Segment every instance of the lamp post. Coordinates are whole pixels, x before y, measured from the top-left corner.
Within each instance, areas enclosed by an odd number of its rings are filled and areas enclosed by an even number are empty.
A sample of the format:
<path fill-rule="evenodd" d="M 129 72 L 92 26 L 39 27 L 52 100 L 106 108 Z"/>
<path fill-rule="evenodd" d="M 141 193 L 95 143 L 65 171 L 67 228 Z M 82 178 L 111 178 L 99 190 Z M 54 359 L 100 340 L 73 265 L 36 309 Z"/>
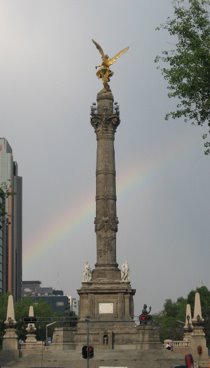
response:
<path fill-rule="evenodd" d="M 58 322 L 53 322 L 46 325 L 46 344 L 48 344 L 48 327 L 57 323 Z"/>
<path fill-rule="evenodd" d="M 89 368 L 89 336 L 90 338 L 89 333 L 90 333 L 89 328 L 90 317 L 88 315 L 85 319 L 85 320 L 87 324 L 87 368 Z"/>

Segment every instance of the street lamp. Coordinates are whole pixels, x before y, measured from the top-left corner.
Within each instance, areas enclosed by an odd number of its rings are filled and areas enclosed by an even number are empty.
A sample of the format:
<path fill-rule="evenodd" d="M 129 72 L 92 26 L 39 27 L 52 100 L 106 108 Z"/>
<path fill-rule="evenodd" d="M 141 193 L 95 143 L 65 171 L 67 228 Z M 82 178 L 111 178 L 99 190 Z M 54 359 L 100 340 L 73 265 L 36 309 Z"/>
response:
<path fill-rule="evenodd" d="M 87 368 L 89 368 L 89 326 L 90 318 L 88 315 L 85 319 L 85 320 L 87 324 Z"/>
<path fill-rule="evenodd" d="M 53 325 L 57 323 L 58 322 L 53 322 L 46 325 L 46 344 L 48 344 L 48 327 Z"/>

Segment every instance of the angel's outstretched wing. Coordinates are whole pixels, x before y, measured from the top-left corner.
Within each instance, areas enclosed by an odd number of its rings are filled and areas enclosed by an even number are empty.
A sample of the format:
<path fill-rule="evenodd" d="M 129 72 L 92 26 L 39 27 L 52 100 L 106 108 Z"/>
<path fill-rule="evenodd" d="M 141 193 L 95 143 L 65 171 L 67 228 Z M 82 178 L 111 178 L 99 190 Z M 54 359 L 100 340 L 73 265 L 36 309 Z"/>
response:
<path fill-rule="evenodd" d="M 96 41 L 92 39 L 92 41 L 95 45 L 96 47 L 99 51 L 103 59 L 104 56 L 104 53 L 102 48 Z"/>
<path fill-rule="evenodd" d="M 127 47 L 123 49 L 117 53 L 114 57 L 110 58 L 108 62 L 109 64 L 109 66 L 116 62 L 117 59 L 123 54 L 127 51 L 128 51 L 129 47 Z"/>

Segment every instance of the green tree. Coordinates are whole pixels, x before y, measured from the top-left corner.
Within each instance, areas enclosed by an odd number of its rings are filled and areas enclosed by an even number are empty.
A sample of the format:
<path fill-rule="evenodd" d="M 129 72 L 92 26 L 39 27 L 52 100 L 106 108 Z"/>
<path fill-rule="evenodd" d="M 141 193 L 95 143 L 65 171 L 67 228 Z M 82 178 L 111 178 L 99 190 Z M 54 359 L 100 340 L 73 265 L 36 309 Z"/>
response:
<path fill-rule="evenodd" d="M 28 316 L 29 310 L 29 306 L 33 304 L 33 302 L 31 298 L 24 298 L 19 301 L 15 303 L 14 308 L 15 306 L 15 318 L 17 322 L 17 326 L 16 326 L 18 337 L 24 340 L 26 335 L 25 327 L 26 327 L 23 320 L 24 318 L 24 317 Z"/>
<path fill-rule="evenodd" d="M 207 342 L 207 346 L 210 346 L 210 292 L 206 286 L 200 287 L 195 290 L 191 290 L 186 298 L 182 297 L 178 298 L 175 303 L 170 299 L 166 299 L 163 309 L 161 312 L 153 316 L 155 323 L 159 326 L 160 334 L 160 338 L 162 342 L 166 339 L 178 340 L 183 339 L 183 335 L 184 331 L 183 329 L 186 316 L 186 305 L 189 304 L 191 305 L 192 316 L 193 318 L 195 295 L 196 291 L 198 291 L 200 295 L 202 313 L 204 320 L 204 328 Z"/>
<path fill-rule="evenodd" d="M 5 200 L 8 196 L 8 193 L 3 190 L 1 186 L 0 188 L 0 215 L 2 223 L 6 220 L 5 204 Z"/>
<path fill-rule="evenodd" d="M 172 302 L 172 300 L 170 299 L 166 299 L 163 311 L 158 314 L 154 316 L 155 323 L 159 325 L 160 334 L 160 338 L 162 342 L 166 339 L 169 339 L 178 340 L 182 339 L 183 333 L 183 324 L 180 324 L 180 320 L 184 322 L 185 318 L 185 313 L 187 301 L 183 297 L 179 297 L 176 302 Z"/>
<path fill-rule="evenodd" d="M 0 295 L 0 346 L 1 346 L 5 328 L 4 323 L 4 322 L 6 319 L 7 308 L 8 294 L 3 294 L 5 295 Z"/>
<path fill-rule="evenodd" d="M 37 329 L 36 334 L 38 340 L 45 340 L 45 329 L 46 325 L 51 319 L 55 318 L 55 314 L 52 312 L 51 308 L 48 303 L 42 302 L 34 303 L 33 299 L 29 297 L 26 297 L 15 303 L 14 302 L 15 314 L 15 318 L 17 322 L 16 330 L 17 330 L 18 337 L 24 339 L 26 335 L 26 331 L 25 329 L 27 325 L 24 321 L 24 318 L 28 316 L 30 304 L 34 306 L 34 314 L 37 319 L 36 326 Z M 4 321 L 6 320 L 7 307 L 8 295 L 4 294 L 0 296 L 0 344 L 1 344 L 5 329 Z"/>
<path fill-rule="evenodd" d="M 34 303 L 33 299 L 29 297 L 25 297 L 18 301 L 15 305 L 15 315 L 17 322 L 18 322 L 17 327 L 18 336 L 24 339 L 26 333 L 25 329 L 27 324 L 25 323 L 24 322 L 24 317 L 27 317 L 29 313 L 29 307 L 32 305 L 34 308 L 34 314 L 37 319 L 36 326 L 37 329 L 36 334 L 38 340 L 44 340 L 45 338 L 45 328 L 47 323 L 49 323 L 49 319 L 54 317 L 55 316 L 51 309 L 50 305 L 43 301 L 41 301 Z"/>
<path fill-rule="evenodd" d="M 40 340 L 44 341 L 46 336 L 45 333 L 46 324 L 49 323 L 49 319 L 54 319 L 56 318 L 56 314 L 54 313 L 53 312 L 50 306 L 50 305 L 43 301 L 39 301 L 39 302 L 34 304 L 34 310 L 35 316 L 40 320 L 38 321 L 40 322 L 36 323 L 37 331 L 36 336 L 37 334 L 37 339 Z"/>
<path fill-rule="evenodd" d="M 8 294 L 5 294 L 1 295 L 0 293 L 0 319 L 1 321 L 5 321 L 6 317 L 7 308 Z"/>
<path fill-rule="evenodd" d="M 9 190 L 9 185 L 8 185 L 5 183 L 3 183 L 0 187 L 0 214 L 1 226 L 0 230 L 2 231 L 2 238 L 4 243 L 4 239 L 6 236 L 8 221 L 8 215 L 6 211 L 6 199 L 10 196 L 16 194 L 11 191 L 11 187 Z"/>
<path fill-rule="evenodd" d="M 174 2 L 174 18 L 168 17 L 166 23 L 157 28 L 158 30 L 162 29 L 167 30 L 174 40 L 175 44 L 174 49 L 162 51 L 162 55 L 156 57 L 155 62 L 158 63 L 164 78 L 168 81 L 169 98 L 178 98 L 176 111 L 169 112 L 165 117 L 167 121 L 170 117 L 174 119 L 183 117 L 185 122 L 189 120 L 192 124 L 207 127 L 203 135 L 204 140 L 205 154 L 210 154 L 210 142 L 206 141 L 210 132 L 209 128 L 210 124 L 210 34 L 210 22 L 208 12 L 210 0 L 178 0 Z"/>

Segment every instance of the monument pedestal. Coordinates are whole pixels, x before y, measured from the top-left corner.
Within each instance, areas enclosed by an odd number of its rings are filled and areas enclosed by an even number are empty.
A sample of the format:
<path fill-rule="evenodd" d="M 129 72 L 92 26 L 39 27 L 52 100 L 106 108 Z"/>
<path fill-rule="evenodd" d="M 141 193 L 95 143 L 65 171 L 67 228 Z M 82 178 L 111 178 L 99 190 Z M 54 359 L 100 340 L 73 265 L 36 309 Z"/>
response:
<path fill-rule="evenodd" d="M 18 338 L 16 333 L 16 329 L 14 328 L 7 328 L 6 331 L 5 336 L 4 334 L 3 339 L 2 350 L 18 350 Z"/>
<path fill-rule="evenodd" d="M 80 320 L 85 320 L 88 316 L 93 322 L 94 320 L 101 321 L 112 320 L 113 322 L 116 320 L 121 321 L 128 320 L 132 320 L 134 312 L 133 301 L 133 295 L 135 294 L 135 290 L 131 288 L 130 283 L 128 282 L 115 281 L 103 280 L 98 279 L 98 281 L 90 282 L 82 282 L 82 288 L 77 291 L 80 297 Z"/>
<path fill-rule="evenodd" d="M 123 282 L 120 280 L 108 280 L 101 277 L 106 275 L 106 270 L 100 269 L 100 279 L 98 276 L 96 281 L 82 283 L 82 288 L 77 291 L 80 297 L 80 319 L 77 326 L 77 334 L 76 339 L 77 343 L 85 343 L 87 340 L 87 332 L 89 335 L 89 343 L 104 349 L 113 349 L 116 344 L 116 337 L 118 332 L 123 331 L 123 334 L 127 334 L 130 330 L 135 328 L 135 324 L 133 320 L 133 295 L 135 294 L 135 290 L 130 287 L 130 282 Z M 116 268 L 115 271 L 120 276 L 120 271 Z"/>
<path fill-rule="evenodd" d="M 88 321 L 79 321 L 76 329 L 68 328 L 56 328 L 53 335 L 53 344 L 52 342 L 53 349 L 64 350 L 76 350 L 81 351 L 83 346 L 88 344 L 93 346 L 95 351 L 138 351 L 159 350 L 163 349 L 159 339 L 159 331 L 157 327 L 152 326 L 135 326 L 135 322 L 131 321 L 127 322 L 119 321 L 112 322 L 107 320 L 103 322 L 95 321 Z"/>
<path fill-rule="evenodd" d="M 191 335 L 191 338 L 190 349 L 194 358 L 198 363 L 199 361 L 199 367 L 204 368 L 210 367 L 209 366 L 209 360 L 208 349 L 206 345 L 206 339 L 204 331 L 202 326 L 194 326 L 193 331 Z"/>
<path fill-rule="evenodd" d="M 52 343 L 50 347 L 53 346 L 53 349 L 62 350 L 74 350 L 76 349 L 75 338 L 77 333 L 77 329 L 74 327 L 55 327 L 53 334 L 53 339 Z"/>
<path fill-rule="evenodd" d="M 26 340 L 24 346 L 25 349 L 32 349 L 36 347 L 34 346 L 36 346 L 38 342 L 37 341 L 36 335 L 33 333 L 28 333 L 26 336 Z"/>

